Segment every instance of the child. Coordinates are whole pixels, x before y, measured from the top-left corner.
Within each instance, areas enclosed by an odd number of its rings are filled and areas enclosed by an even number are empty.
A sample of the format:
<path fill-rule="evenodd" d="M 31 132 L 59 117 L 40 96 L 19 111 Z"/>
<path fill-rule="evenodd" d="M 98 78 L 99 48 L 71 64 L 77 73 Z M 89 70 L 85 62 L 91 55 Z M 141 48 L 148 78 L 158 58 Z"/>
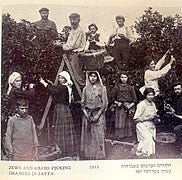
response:
<path fill-rule="evenodd" d="M 128 82 L 128 75 L 126 72 L 122 72 L 120 75 L 119 83 L 115 86 L 111 94 L 111 98 L 112 100 L 116 106 L 115 117 L 116 117 L 115 122 L 115 133 L 118 139 L 122 139 L 124 137 L 130 137 L 134 134 L 132 133 L 133 123 L 133 118 L 134 110 L 135 110 L 134 106 L 137 100 L 135 91 L 133 86 L 129 85 Z"/>
<path fill-rule="evenodd" d="M 89 42 L 89 44 L 85 46 L 88 46 L 88 51 L 89 50 L 96 50 L 100 49 L 100 46 L 98 45 L 100 34 L 97 33 L 98 29 L 98 26 L 97 28 L 96 24 L 93 23 L 88 26 L 89 32 L 86 33 L 86 38 L 88 44 Z M 86 49 L 87 51 L 87 48 L 85 48 Z"/>
<path fill-rule="evenodd" d="M 8 90 L 6 94 L 4 99 L 5 107 L 7 109 L 3 109 L 4 111 L 4 112 L 1 124 L 1 128 L 2 146 L 3 148 L 1 149 L 5 148 L 4 145 L 4 139 L 7 127 L 7 122 L 10 117 L 14 115 L 15 115 L 16 111 L 16 101 L 19 99 L 24 99 L 24 98 L 28 99 L 34 95 L 34 84 L 29 84 L 29 88 L 26 88 L 26 89 L 22 87 L 22 78 L 21 74 L 17 72 L 14 72 L 9 76 L 8 81 Z"/>
<path fill-rule="evenodd" d="M 55 103 L 54 108 L 53 121 L 52 123 L 54 127 L 54 140 L 57 145 L 61 148 L 63 157 L 64 156 L 72 156 L 76 155 L 76 145 L 75 140 L 76 142 L 75 135 L 76 137 L 75 132 L 73 120 L 71 112 L 69 106 L 72 100 L 72 86 L 73 84 L 67 71 L 63 71 L 59 73 L 58 78 L 59 82 L 57 86 L 50 84 L 46 83 L 41 77 L 40 81 L 48 90 L 53 96 L 53 97 Z"/>
<path fill-rule="evenodd" d="M 144 93 L 145 99 L 138 104 L 137 107 L 134 117 L 134 121 L 135 120 L 137 124 L 136 123 L 137 138 L 139 143 L 138 144 L 136 151 L 136 155 L 142 157 L 148 157 L 155 154 L 155 144 L 154 140 L 156 135 L 156 130 L 155 126 L 153 122 L 157 117 L 156 112 L 157 114 L 157 110 L 155 105 L 153 101 L 155 94 L 155 92 L 153 88 L 146 88 L 144 91 Z"/>
<path fill-rule="evenodd" d="M 9 119 L 7 127 L 6 138 L 5 142 L 6 142 L 7 155 L 10 160 L 19 161 L 31 160 L 35 157 L 37 160 L 38 150 L 37 148 L 39 145 L 37 136 L 34 122 L 32 116 L 28 115 L 28 101 L 24 99 L 18 99 L 16 107 L 17 113 Z"/>

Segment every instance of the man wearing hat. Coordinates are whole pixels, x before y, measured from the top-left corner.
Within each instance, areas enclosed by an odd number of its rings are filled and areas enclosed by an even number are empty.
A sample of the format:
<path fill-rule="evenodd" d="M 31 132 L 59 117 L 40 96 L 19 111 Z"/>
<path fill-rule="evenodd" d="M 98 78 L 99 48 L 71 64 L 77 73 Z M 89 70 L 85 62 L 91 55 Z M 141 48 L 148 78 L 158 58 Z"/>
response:
<path fill-rule="evenodd" d="M 71 30 L 66 43 L 62 45 L 64 51 L 65 50 L 70 51 L 70 49 L 73 53 L 68 54 L 68 58 L 72 67 L 72 69 L 74 73 L 75 78 L 78 84 L 82 86 L 85 84 L 84 80 L 83 67 L 82 67 L 83 65 L 80 60 L 78 56 L 78 52 L 80 52 L 84 50 L 86 42 L 86 39 L 84 31 L 82 29 L 79 24 L 80 22 L 80 15 L 76 13 L 73 13 L 69 15 L 69 18 L 71 26 Z"/>
<path fill-rule="evenodd" d="M 120 15 L 119 15 L 115 17 L 118 26 L 114 31 L 114 32 L 109 38 L 108 45 L 113 46 L 113 51 L 114 57 L 116 64 L 117 65 L 119 69 L 126 70 L 128 69 L 128 63 L 127 63 L 129 56 L 129 43 L 131 39 L 131 34 L 127 26 L 124 25 L 125 20 L 124 16 Z"/>
<path fill-rule="evenodd" d="M 34 22 L 33 25 L 35 27 L 39 30 L 44 30 L 45 32 L 48 31 L 46 32 L 51 32 L 51 33 L 54 39 L 55 38 L 58 36 L 56 25 L 55 22 L 52 21 L 48 19 L 49 13 L 49 9 L 48 9 L 45 7 L 44 7 L 39 10 L 39 11 L 41 18 L 41 20 Z"/>

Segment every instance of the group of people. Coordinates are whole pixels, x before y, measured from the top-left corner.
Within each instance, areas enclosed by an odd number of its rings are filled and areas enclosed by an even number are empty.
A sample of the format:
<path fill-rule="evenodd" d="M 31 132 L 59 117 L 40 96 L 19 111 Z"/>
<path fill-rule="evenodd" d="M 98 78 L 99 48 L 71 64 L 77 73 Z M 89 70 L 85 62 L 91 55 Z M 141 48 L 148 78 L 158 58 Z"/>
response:
<path fill-rule="evenodd" d="M 100 73 L 95 69 L 87 70 L 84 78 L 84 73 L 81 68 L 78 52 L 82 52 L 86 50 L 96 50 L 103 46 L 99 39 L 99 35 L 97 32 L 97 27 L 93 22 L 89 27 L 89 33 L 85 34 L 79 25 L 80 19 L 80 14 L 73 13 L 69 16 L 71 25 L 71 29 L 66 43 L 55 42 L 54 45 L 59 46 L 65 51 L 72 51 L 66 54 L 70 62 L 73 72 L 74 77 L 82 89 L 81 102 L 82 120 L 80 146 L 78 148 L 78 140 L 76 136 L 73 120 L 73 115 L 69 106 L 73 101 L 73 81 L 68 71 L 62 71 L 58 73 L 58 85 L 55 85 L 49 81 L 40 78 L 40 82 L 48 91 L 53 97 L 55 103 L 54 105 L 52 125 L 54 129 L 53 136 L 54 142 L 61 148 L 63 156 L 74 156 L 79 154 L 84 159 L 106 159 L 105 146 L 106 122 L 107 117 L 105 112 L 109 109 L 114 109 L 114 113 L 115 131 L 115 138 L 121 140 L 125 137 L 137 136 L 137 146 L 134 155 L 145 158 L 155 154 L 155 145 L 156 131 L 155 122 L 160 120 L 156 106 L 156 100 L 160 94 L 160 88 L 158 82 L 160 78 L 165 76 L 170 70 L 175 59 L 172 55 L 168 64 L 161 68 L 166 62 L 167 51 L 156 65 L 154 61 L 149 55 L 145 59 L 147 65 L 144 77 L 144 86 L 140 89 L 140 93 L 144 96 L 143 100 L 137 99 L 136 91 L 134 87 L 129 84 L 129 74 L 122 69 L 127 70 L 127 63 L 129 52 L 130 34 L 128 28 L 124 26 L 124 17 L 120 15 L 116 17 L 118 27 L 115 33 L 110 36 L 108 44 L 113 47 L 113 53 L 116 64 L 121 70 L 120 76 L 113 89 L 109 92 L 101 77 Z M 35 88 L 31 83 L 27 89 L 22 88 L 22 75 L 17 72 L 13 72 L 9 77 L 8 81 L 9 87 L 7 94 L 9 98 L 9 118 L 7 126 L 5 141 L 5 148 L 9 159 L 14 160 L 27 160 L 38 159 L 38 150 L 39 144 L 33 119 L 28 112 L 28 99 L 34 96 Z M 172 119 L 181 119 L 182 113 L 182 84 L 178 83 L 174 85 L 174 97 L 172 102 L 168 109 L 168 113 Z M 55 23 L 47 19 L 49 10 L 43 7 L 40 11 L 42 19 L 32 24 L 38 28 L 45 28 L 52 31 L 55 35 L 57 32 Z M 181 136 L 181 126 L 178 121 L 178 126 L 174 129 L 177 135 Z"/>

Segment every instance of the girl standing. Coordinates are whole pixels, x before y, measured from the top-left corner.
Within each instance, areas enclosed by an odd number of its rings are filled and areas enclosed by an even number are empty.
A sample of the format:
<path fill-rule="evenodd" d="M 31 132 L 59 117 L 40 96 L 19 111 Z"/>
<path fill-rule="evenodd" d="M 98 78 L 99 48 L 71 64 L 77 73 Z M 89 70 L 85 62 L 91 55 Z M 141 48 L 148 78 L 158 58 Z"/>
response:
<path fill-rule="evenodd" d="M 72 86 L 73 84 L 67 71 L 63 71 L 58 74 L 58 80 L 59 82 L 57 86 L 50 84 L 46 83 L 41 77 L 40 81 L 48 90 L 53 96 L 54 102 L 55 102 L 54 109 L 53 117 L 54 133 L 54 140 L 59 147 L 61 148 L 63 156 L 71 156 L 75 155 L 76 151 L 75 146 L 76 148 L 75 139 L 75 132 L 74 128 L 72 115 L 69 106 L 70 102 L 71 104 L 72 96 Z"/>
<path fill-rule="evenodd" d="M 86 73 L 86 85 L 83 90 L 82 95 L 81 102 L 83 113 L 82 127 L 81 144 L 81 150 L 84 154 L 85 158 L 92 159 L 104 159 L 105 157 L 105 112 L 107 108 L 107 104 L 108 104 L 106 88 L 102 83 L 102 81 L 98 72 L 96 71 L 91 71 Z"/>
<path fill-rule="evenodd" d="M 129 85 L 128 82 L 128 75 L 126 72 L 122 72 L 120 75 L 119 83 L 115 86 L 111 94 L 111 98 L 115 105 L 116 105 L 115 118 L 115 133 L 118 139 L 122 139 L 124 137 L 130 137 L 134 134 L 132 133 L 133 123 L 133 116 L 135 108 L 135 104 L 137 100 L 135 91 L 133 86 Z"/>
<path fill-rule="evenodd" d="M 154 140 L 156 136 L 156 130 L 153 120 L 158 116 L 156 115 L 157 111 L 156 107 L 153 101 L 155 93 L 154 89 L 152 88 L 146 88 L 144 92 L 145 99 L 138 104 L 137 107 L 134 117 L 134 121 L 135 120 L 137 124 L 136 125 L 137 138 L 139 143 L 138 143 L 136 151 L 136 155 L 139 156 L 144 157 L 148 157 L 154 154 L 155 154 L 155 144 Z"/>

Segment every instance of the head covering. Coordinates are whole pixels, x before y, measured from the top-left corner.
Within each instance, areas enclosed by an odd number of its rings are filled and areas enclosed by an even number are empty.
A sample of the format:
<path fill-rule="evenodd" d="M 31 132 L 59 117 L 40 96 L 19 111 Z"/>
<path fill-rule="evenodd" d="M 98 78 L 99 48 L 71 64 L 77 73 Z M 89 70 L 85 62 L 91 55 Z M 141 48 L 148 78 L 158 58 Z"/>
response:
<path fill-rule="evenodd" d="M 9 94 L 13 86 L 12 85 L 15 80 L 20 77 L 22 77 L 20 73 L 16 72 L 14 72 L 9 76 L 8 81 L 8 85 L 9 85 L 8 89 L 7 94 Z"/>
<path fill-rule="evenodd" d="M 94 26 L 96 29 L 97 32 L 98 28 L 96 24 L 94 23 L 93 23 L 89 25 L 88 28 L 90 31 L 91 26 Z"/>
<path fill-rule="evenodd" d="M 43 10 L 44 11 L 50 12 L 48 11 L 50 10 L 45 7 L 44 7 L 39 10 L 40 14 Z"/>
<path fill-rule="evenodd" d="M 73 13 L 69 15 L 69 18 L 76 18 L 80 19 L 80 15 L 77 13 Z"/>
<path fill-rule="evenodd" d="M 116 15 L 116 20 L 121 19 L 125 22 L 125 20 L 124 16 L 120 15 L 118 15 L 117 17 Z"/>
<path fill-rule="evenodd" d="M 69 95 L 69 103 L 71 103 L 72 99 L 72 88 L 73 82 L 71 80 L 70 74 L 66 71 L 62 71 L 57 75 L 60 76 L 61 76 L 65 78 L 66 80 L 67 81 L 63 84 L 61 85 L 65 85 L 68 89 Z"/>
<path fill-rule="evenodd" d="M 87 71 L 86 74 L 86 86 L 84 88 L 86 95 L 84 98 L 82 95 L 82 101 L 81 99 L 82 106 L 85 102 L 87 104 L 86 107 L 90 108 L 88 109 L 92 109 L 99 108 L 97 107 L 104 108 L 105 106 L 105 110 L 107 109 L 108 101 L 107 96 L 107 92 L 106 88 L 103 84 L 102 80 L 98 71 Z M 89 77 L 92 73 L 96 74 L 96 75 L 98 78 L 98 80 L 96 84 L 92 85 L 89 79 Z M 86 100 L 87 98 L 88 100 L 88 101 Z"/>
<path fill-rule="evenodd" d="M 102 80 L 98 71 L 87 71 L 86 74 L 86 86 L 90 86 L 91 84 L 89 78 L 89 77 L 92 73 L 96 74 L 96 75 L 98 78 L 98 83 L 96 84 L 101 84 L 99 85 L 103 86 L 103 84 Z"/>

